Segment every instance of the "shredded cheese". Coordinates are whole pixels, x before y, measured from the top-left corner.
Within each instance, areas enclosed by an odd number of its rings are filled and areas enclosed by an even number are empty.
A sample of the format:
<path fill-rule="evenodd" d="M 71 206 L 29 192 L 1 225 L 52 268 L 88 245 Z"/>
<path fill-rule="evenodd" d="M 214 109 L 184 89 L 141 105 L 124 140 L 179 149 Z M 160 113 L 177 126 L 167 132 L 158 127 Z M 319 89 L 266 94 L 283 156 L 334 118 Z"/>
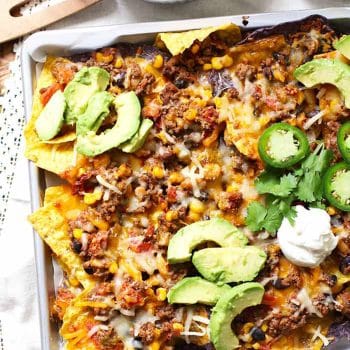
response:
<path fill-rule="evenodd" d="M 302 288 L 299 292 L 296 298 L 297 301 L 300 302 L 299 312 L 303 311 L 305 308 L 310 314 L 314 314 L 321 318 L 323 317 L 323 316 L 313 304 L 311 299 L 306 289 L 304 288 Z"/>
<path fill-rule="evenodd" d="M 115 186 L 107 182 L 101 175 L 97 175 L 96 178 L 99 184 L 119 194 L 122 194 L 122 192 Z"/>
<path fill-rule="evenodd" d="M 96 325 L 92 327 L 88 333 L 87 336 L 90 338 L 96 333 L 100 330 L 104 330 L 106 331 L 110 328 L 106 325 Z"/>
<path fill-rule="evenodd" d="M 307 120 L 303 126 L 304 130 L 308 130 L 312 125 L 318 121 L 320 122 L 322 117 L 324 116 L 325 112 L 323 109 L 322 111 L 321 111 L 312 117 Z"/>
<path fill-rule="evenodd" d="M 316 330 L 315 329 L 312 339 L 310 340 L 314 342 L 318 337 L 321 341 L 322 341 L 324 346 L 328 346 L 329 344 L 330 343 L 328 338 L 321 333 L 321 329 L 320 325 L 319 325 Z"/>

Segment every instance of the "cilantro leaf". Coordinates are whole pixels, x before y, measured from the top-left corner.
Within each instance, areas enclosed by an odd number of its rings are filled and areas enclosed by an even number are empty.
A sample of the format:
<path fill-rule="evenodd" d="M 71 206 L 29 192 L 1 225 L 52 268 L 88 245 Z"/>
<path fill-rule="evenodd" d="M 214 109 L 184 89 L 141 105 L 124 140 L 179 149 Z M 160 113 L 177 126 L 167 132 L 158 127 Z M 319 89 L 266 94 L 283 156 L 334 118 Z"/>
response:
<path fill-rule="evenodd" d="M 267 231 L 272 234 L 275 234 L 281 225 L 284 216 L 280 209 L 278 204 L 276 204 L 268 207 L 267 212 L 267 214 L 264 221 L 263 226 L 266 230 Z"/>
<path fill-rule="evenodd" d="M 260 203 L 255 201 L 251 203 L 250 203 L 247 209 L 247 216 L 245 222 L 249 229 L 254 232 L 261 230 L 263 227 L 263 223 L 267 213 L 267 212 L 266 208 Z"/>
<path fill-rule="evenodd" d="M 315 150 L 315 151 L 308 156 L 302 164 L 298 172 L 300 179 L 296 193 L 297 198 L 305 202 L 311 203 L 315 201 L 321 201 L 323 193 L 322 188 L 322 176 L 329 166 L 332 159 L 333 155 L 332 151 L 325 149 L 323 144 L 320 144 Z"/>
<path fill-rule="evenodd" d="M 258 193 L 263 194 L 269 193 L 279 197 L 286 197 L 296 188 L 298 180 L 297 177 L 290 173 L 282 176 L 282 177 L 278 173 L 270 171 L 264 171 L 258 178 L 255 184 Z"/>

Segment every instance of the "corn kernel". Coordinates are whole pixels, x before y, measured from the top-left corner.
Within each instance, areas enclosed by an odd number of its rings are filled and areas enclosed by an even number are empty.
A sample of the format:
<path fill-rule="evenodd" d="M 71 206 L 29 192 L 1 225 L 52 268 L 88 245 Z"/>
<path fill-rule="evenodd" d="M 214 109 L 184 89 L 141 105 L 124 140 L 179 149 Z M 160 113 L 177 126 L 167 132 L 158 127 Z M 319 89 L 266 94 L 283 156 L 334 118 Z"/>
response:
<path fill-rule="evenodd" d="M 216 70 L 221 70 L 224 66 L 222 62 L 221 57 L 212 57 L 211 61 L 212 67 Z"/>
<path fill-rule="evenodd" d="M 101 219 L 94 217 L 90 217 L 89 220 L 92 224 L 98 228 L 99 230 L 104 231 L 108 230 L 109 226 L 108 222 L 105 221 Z"/>
<path fill-rule="evenodd" d="M 163 66 L 164 60 L 162 55 L 159 54 L 155 56 L 153 63 L 153 67 L 157 68 L 161 68 Z"/>
<path fill-rule="evenodd" d="M 260 344 L 259 343 L 255 343 L 252 345 L 253 349 L 260 349 Z"/>
<path fill-rule="evenodd" d="M 221 168 L 219 164 L 213 163 L 208 163 L 210 164 L 206 164 L 204 168 L 204 175 L 205 179 L 209 180 L 213 180 L 212 181 L 216 179 L 220 176 L 221 172 Z"/>
<path fill-rule="evenodd" d="M 120 57 L 118 57 L 116 61 L 114 66 L 117 68 L 122 68 L 124 62 L 122 58 Z"/>
<path fill-rule="evenodd" d="M 112 262 L 109 267 L 109 271 L 110 273 L 115 274 L 118 270 L 118 264 L 116 262 Z"/>
<path fill-rule="evenodd" d="M 206 71 L 210 70 L 214 67 L 211 66 L 213 65 L 209 63 L 205 63 L 203 66 L 203 70 Z"/>
<path fill-rule="evenodd" d="M 153 341 L 149 346 L 149 350 L 158 350 L 160 349 L 160 345 L 159 341 Z"/>
<path fill-rule="evenodd" d="M 188 219 L 193 222 L 200 221 L 201 217 L 198 213 L 191 211 L 190 211 L 188 215 Z"/>
<path fill-rule="evenodd" d="M 219 97 L 214 97 L 214 102 L 217 108 L 221 108 L 222 106 L 222 99 Z"/>
<path fill-rule="evenodd" d="M 330 206 L 328 207 L 327 208 L 327 213 L 332 216 L 333 215 L 337 214 L 336 213 L 336 211 L 334 207 Z"/>
<path fill-rule="evenodd" d="M 191 48 L 191 52 L 194 54 L 198 53 L 199 49 L 200 49 L 200 45 L 196 43 L 197 44 L 193 44 Z"/>
<path fill-rule="evenodd" d="M 152 170 L 152 172 L 153 176 L 157 178 L 158 179 L 162 179 L 164 176 L 164 169 L 159 166 L 155 166 Z"/>
<path fill-rule="evenodd" d="M 130 176 L 132 172 L 131 168 L 127 165 L 123 163 L 124 164 L 120 165 L 117 171 L 117 177 L 128 177 Z"/>
<path fill-rule="evenodd" d="M 175 322 L 175 323 L 172 324 L 173 330 L 180 332 L 182 332 L 184 328 L 182 324 L 180 323 Z"/>
<path fill-rule="evenodd" d="M 245 323 L 243 327 L 243 333 L 247 333 L 251 330 L 254 325 L 253 323 L 249 322 L 247 323 Z"/>
<path fill-rule="evenodd" d="M 198 214 L 202 214 L 205 210 L 205 206 L 201 201 L 197 199 L 193 199 L 190 203 L 189 205 L 190 211 Z"/>
<path fill-rule="evenodd" d="M 182 174 L 178 172 L 173 172 L 169 177 L 169 182 L 172 184 L 177 184 L 181 183 L 184 179 L 184 178 Z"/>
<path fill-rule="evenodd" d="M 159 288 L 156 290 L 157 298 L 159 301 L 163 301 L 166 300 L 167 296 L 167 290 L 164 288 Z"/>
<path fill-rule="evenodd" d="M 70 277 L 69 280 L 69 284 L 74 287 L 78 287 L 80 284 L 80 282 L 74 277 Z"/>
<path fill-rule="evenodd" d="M 284 82 L 285 80 L 285 76 L 280 72 L 282 71 L 280 71 L 276 69 L 277 70 L 273 70 L 273 75 L 275 79 L 281 82 Z"/>
<path fill-rule="evenodd" d="M 268 328 L 267 324 L 263 324 L 261 327 L 262 331 L 266 332 Z"/>
<path fill-rule="evenodd" d="M 173 210 L 169 210 L 166 214 L 166 216 L 165 217 L 168 222 L 170 222 L 177 219 L 178 217 L 178 212 Z"/>
<path fill-rule="evenodd" d="M 114 57 L 112 54 L 108 55 L 104 55 L 103 53 L 99 52 L 97 52 L 96 55 L 96 59 L 98 62 L 105 63 L 111 63 L 109 62 L 113 61 Z"/>
<path fill-rule="evenodd" d="M 237 184 L 230 184 L 232 185 L 228 185 L 226 188 L 226 191 L 230 193 L 236 192 L 240 189 L 239 188 Z"/>
<path fill-rule="evenodd" d="M 80 168 L 78 172 L 78 177 L 82 176 L 86 171 L 86 169 L 84 168 Z"/>
<path fill-rule="evenodd" d="M 83 230 L 79 228 L 75 228 L 73 231 L 73 237 L 76 239 L 80 239 L 82 236 Z"/>
<path fill-rule="evenodd" d="M 84 196 L 84 203 L 88 205 L 94 204 L 95 202 L 100 200 L 102 197 L 102 192 L 100 191 L 95 191 L 92 193 L 85 193 Z"/>
<path fill-rule="evenodd" d="M 185 119 L 189 120 L 190 121 L 194 120 L 196 117 L 197 113 L 196 109 L 192 108 L 191 108 L 186 111 L 185 111 L 184 115 Z"/>
<path fill-rule="evenodd" d="M 222 58 L 222 63 L 225 68 L 227 68 L 233 65 L 233 61 L 232 57 L 228 55 L 224 55 Z"/>

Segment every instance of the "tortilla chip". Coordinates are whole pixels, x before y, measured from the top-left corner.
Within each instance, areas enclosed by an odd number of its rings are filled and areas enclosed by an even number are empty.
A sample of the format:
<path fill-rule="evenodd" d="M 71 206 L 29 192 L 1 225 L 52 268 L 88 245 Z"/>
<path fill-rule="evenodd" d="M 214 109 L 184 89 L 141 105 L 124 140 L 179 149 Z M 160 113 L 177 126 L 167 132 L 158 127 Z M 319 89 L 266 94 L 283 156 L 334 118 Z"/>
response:
<path fill-rule="evenodd" d="M 66 340 L 65 349 L 70 350 L 97 350 L 96 346 L 88 335 L 89 329 L 98 324 L 94 319 L 94 315 L 86 311 L 79 303 L 85 300 L 91 290 L 92 289 L 86 289 L 75 298 L 71 302 L 67 308 L 63 318 L 63 323 L 60 332 L 61 336 Z"/>
<path fill-rule="evenodd" d="M 42 143 L 51 144 L 59 144 L 69 142 L 76 140 L 77 136 L 75 131 L 72 130 L 65 134 L 46 141 L 42 141 Z"/>
<path fill-rule="evenodd" d="M 222 31 L 230 34 L 235 41 L 239 41 L 241 37 L 240 28 L 236 25 L 232 23 L 227 23 L 227 24 L 200 29 L 183 32 L 162 33 L 158 34 L 156 41 L 158 46 L 164 44 L 171 54 L 175 56 L 182 53 L 188 48 L 197 40 L 201 42 L 203 41 L 211 34 L 218 31 Z"/>
<path fill-rule="evenodd" d="M 56 256 L 58 261 L 64 270 L 68 275 L 69 279 L 79 281 L 85 289 L 95 284 L 93 278 L 86 273 L 83 267 L 80 257 L 74 253 L 71 247 L 71 241 L 68 232 L 68 219 L 75 219 L 86 206 L 78 197 L 71 194 L 71 190 L 69 186 L 48 187 L 45 194 L 44 206 L 29 216 L 29 220 L 37 232 L 41 237 L 50 247 Z"/>
<path fill-rule="evenodd" d="M 42 71 L 37 83 L 37 87 L 34 93 L 33 100 L 32 116 L 26 127 L 24 132 L 26 143 L 25 156 L 32 161 L 39 167 L 53 172 L 57 174 L 62 173 L 76 164 L 76 155 L 74 151 L 74 146 L 75 134 L 73 138 L 72 132 L 45 143 L 40 140 L 35 130 L 35 123 L 43 108 L 43 106 L 40 100 L 40 90 L 51 85 L 56 82 L 51 72 L 51 67 L 56 59 L 52 57 L 48 57 Z"/>

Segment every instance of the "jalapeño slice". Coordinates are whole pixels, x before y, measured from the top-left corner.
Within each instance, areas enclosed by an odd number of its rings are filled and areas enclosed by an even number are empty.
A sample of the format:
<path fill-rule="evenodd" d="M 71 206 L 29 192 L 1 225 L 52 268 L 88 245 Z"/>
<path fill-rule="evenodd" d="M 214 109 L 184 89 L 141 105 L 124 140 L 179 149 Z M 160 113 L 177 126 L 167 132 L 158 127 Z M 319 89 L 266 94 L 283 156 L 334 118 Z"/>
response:
<path fill-rule="evenodd" d="M 350 121 L 344 123 L 340 128 L 337 135 L 337 141 L 338 147 L 343 158 L 346 162 L 350 163 Z"/>
<path fill-rule="evenodd" d="M 299 129 L 287 123 L 282 122 L 274 124 L 265 130 L 258 142 L 258 149 L 261 159 L 268 165 L 275 168 L 287 168 L 297 163 L 307 155 L 308 155 L 310 150 L 308 141 L 306 135 Z"/>
<path fill-rule="evenodd" d="M 334 165 L 328 169 L 324 176 L 323 183 L 324 195 L 331 205 L 335 207 L 344 211 L 350 211 L 350 165 L 345 162 L 341 162 Z"/>

